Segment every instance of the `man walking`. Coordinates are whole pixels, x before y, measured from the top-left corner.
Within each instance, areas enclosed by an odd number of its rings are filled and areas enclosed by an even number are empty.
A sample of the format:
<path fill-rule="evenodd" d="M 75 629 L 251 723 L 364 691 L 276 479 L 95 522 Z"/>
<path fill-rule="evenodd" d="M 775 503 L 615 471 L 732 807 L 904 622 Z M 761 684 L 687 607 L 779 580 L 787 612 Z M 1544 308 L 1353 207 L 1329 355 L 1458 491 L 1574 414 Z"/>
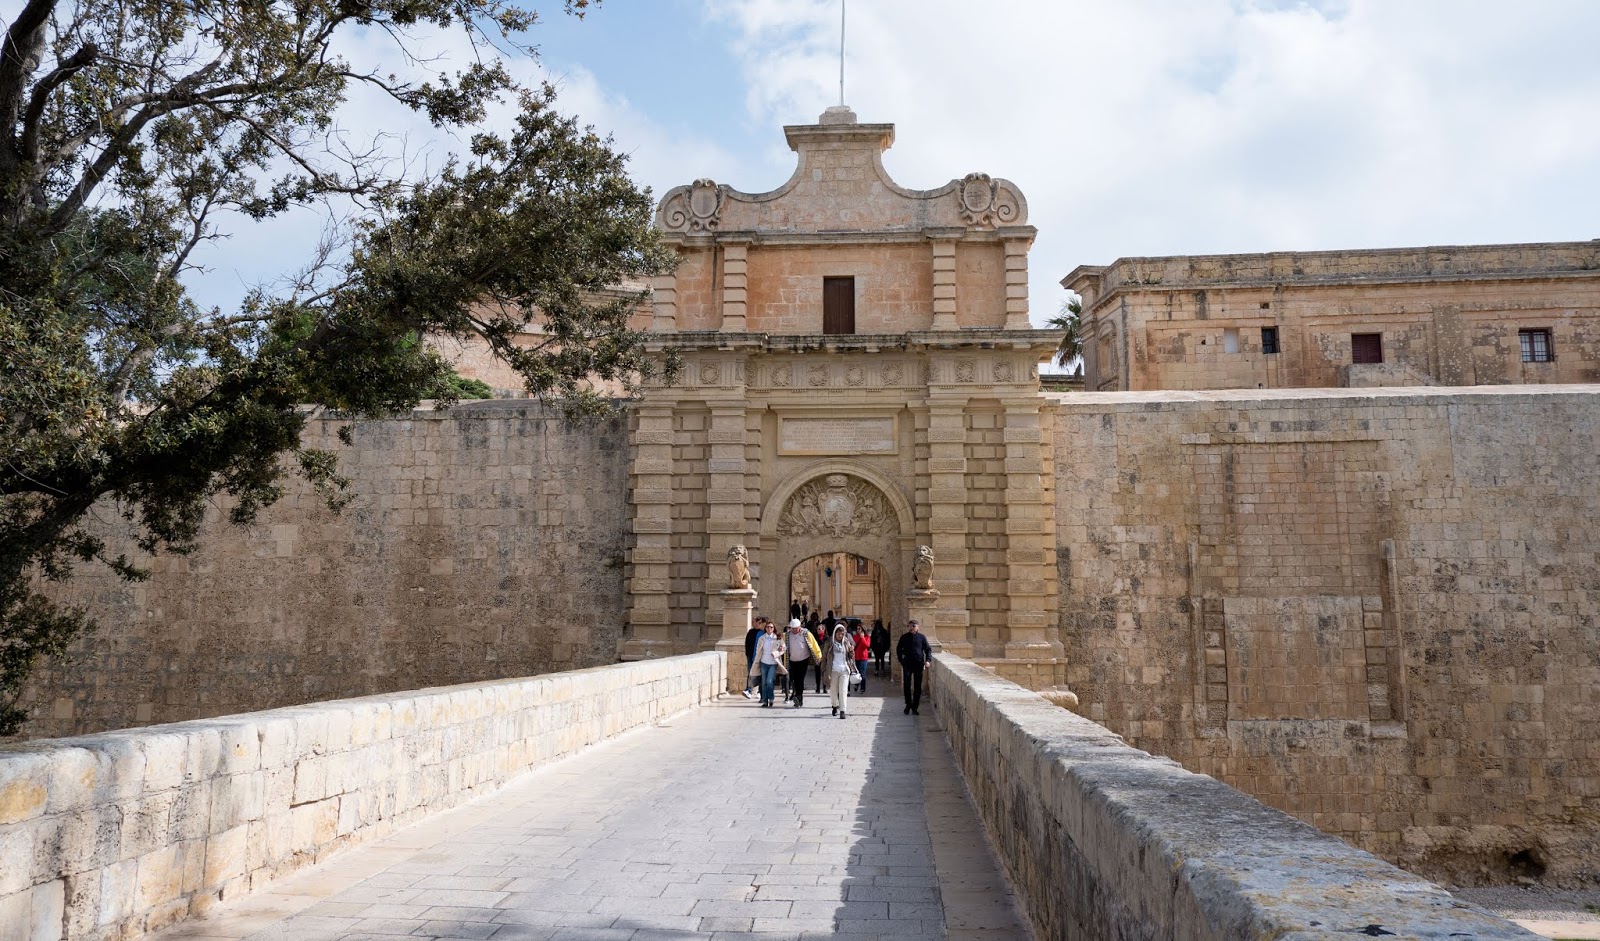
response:
<path fill-rule="evenodd" d="M 904 714 L 917 714 L 922 692 L 924 668 L 931 658 L 932 652 L 926 637 L 920 633 L 920 625 L 915 619 L 908 622 L 907 631 L 901 636 L 896 649 L 896 656 L 903 672 L 903 690 L 905 703 Z"/>
<path fill-rule="evenodd" d="M 746 676 L 746 683 L 743 690 L 743 696 L 747 699 L 752 699 L 752 689 L 757 681 L 757 674 L 753 667 L 755 659 L 757 642 L 761 638 L 765 631 L 766 618 L 758 616 L 754 620 L 745 637 L 745 649 L 747 661 Z"/>
<path fill-rule="evenodd" d="M 792 619 L 789 623 L 788 642 L 788 651 L 790 684 L 795 708 L 802 708 L 807 670 L 817 661 L 820 661 L 820 649 L 812 635 L 804 629 L 798 619 Z M 821 665 L 817 662 L 817 668 L 821 670 Z"/>

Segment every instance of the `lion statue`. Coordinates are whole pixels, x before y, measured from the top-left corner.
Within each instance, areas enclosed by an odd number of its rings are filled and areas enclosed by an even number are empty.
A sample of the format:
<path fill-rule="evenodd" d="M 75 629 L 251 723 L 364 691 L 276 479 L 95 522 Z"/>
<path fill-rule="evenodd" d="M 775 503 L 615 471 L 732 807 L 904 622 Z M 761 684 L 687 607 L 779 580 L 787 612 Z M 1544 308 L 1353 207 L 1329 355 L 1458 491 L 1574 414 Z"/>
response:
<path fill-rule="evenodd" d="M 747 552 L 745 545 L 734 545 L 729 550 L 727 556 L 728 589 L 748 589 L 750 585 L 750 576 Z"/>
<path fill-rule="evenodd" d="M 933 590 L 934 559 L 931 548 L 927 546 L 918 546 L 916 552 L 916 557 L 913 563 L 912 572 L 913 587 L 918 590 Z"/>

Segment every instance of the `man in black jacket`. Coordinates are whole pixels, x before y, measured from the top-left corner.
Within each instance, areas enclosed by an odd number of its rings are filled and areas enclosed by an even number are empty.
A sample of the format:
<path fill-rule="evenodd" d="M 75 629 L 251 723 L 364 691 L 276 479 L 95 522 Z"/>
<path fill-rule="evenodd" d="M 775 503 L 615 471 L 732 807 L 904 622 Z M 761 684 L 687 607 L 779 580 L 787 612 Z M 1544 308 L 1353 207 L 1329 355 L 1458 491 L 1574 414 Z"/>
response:
<path fill-rule="evenodd" d="M 755 675 L 751 672 L 754 661 L 757 642 L 764 632 L 767 618 L 758 616 L 752 621 L 752 626 L 747 632 L 745 639 L 745 649 L 747 660 L 746 682 L 744 686 L 743 695 L 746 699 L 752 699 L 752 685 L 755 681 Z"/>
<path fill-rule="evenodd" d="M 922 692 L 924 668 L 931 658 L 932 652 L 926 637 L 920 633 L 919 623 L 915 620 L 910 620 L 906 633 L 901 635 L 896 650 L 896 657 L 903 671 L 904 714 L 917 714 Z"/>

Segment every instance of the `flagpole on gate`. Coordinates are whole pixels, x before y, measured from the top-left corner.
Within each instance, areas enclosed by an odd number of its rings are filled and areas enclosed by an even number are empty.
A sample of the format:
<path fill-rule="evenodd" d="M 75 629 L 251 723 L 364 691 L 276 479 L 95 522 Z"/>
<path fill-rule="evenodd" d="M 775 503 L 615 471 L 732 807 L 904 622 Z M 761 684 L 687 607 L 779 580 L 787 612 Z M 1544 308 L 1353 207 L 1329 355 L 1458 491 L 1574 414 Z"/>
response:
<path fill-rule="evenodd" d="M 840 60 L 839 82 L 840 98 L 839 102 L 841 106 L 845 105 L 845 37 L 846 15 L 846 0 L 841 0 Z"/>

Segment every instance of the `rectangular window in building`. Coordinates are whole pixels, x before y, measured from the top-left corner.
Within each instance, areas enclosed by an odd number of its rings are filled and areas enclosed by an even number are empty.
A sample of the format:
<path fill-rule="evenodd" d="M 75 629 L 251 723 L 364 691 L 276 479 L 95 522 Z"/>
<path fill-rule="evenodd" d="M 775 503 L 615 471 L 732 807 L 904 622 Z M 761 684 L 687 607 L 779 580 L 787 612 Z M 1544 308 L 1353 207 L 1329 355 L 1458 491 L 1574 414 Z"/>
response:
<path fill-rule="evenodd" d="M 1226 328 L 1223 335 L 1224 343 L 1224 349 L 1226 353 L 1238 353 L 1240 349 L 1239 332 L 1238 328 Z"/>
<path fill-rule="evenodd" d="M 1351 334 L 1352 350 L 1352 364 L 1379 364 L 1384 361 L 1382 347 L 1381 334 L 1375 333 Z"/>
<path fill-rule="evenodd" d="M 1553 361 L 1553 347 L 1551 341 L 1551 332 L 1547 329 L 1521 329 L 1519 335 L 1522 362 L 1548 362 Z"/>
<path fill-rule="evenodd" d="M 824 277 L 823 282 L 823 334 L 855 334 L 855 290 L 853 277 Z"/>
<path fill-rule="evenodd" d="M 1261 330 L 1261 338 L 1262 352 L 1265 354 L 1276 354 L 1280 352 L 1278 336 L 1278 329 L 1275 327 L 1263 327 Z"/>

